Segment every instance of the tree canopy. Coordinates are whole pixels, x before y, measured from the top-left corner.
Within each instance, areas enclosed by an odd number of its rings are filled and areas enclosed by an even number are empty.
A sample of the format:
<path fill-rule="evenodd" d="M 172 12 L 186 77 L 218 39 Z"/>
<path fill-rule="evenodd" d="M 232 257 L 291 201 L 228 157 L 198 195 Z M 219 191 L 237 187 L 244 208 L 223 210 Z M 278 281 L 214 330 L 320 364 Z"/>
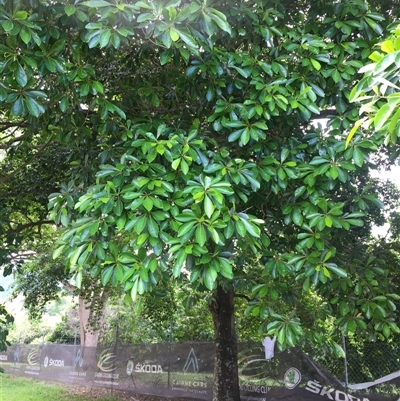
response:
<path fill-rule="evenodd" d="M 349 135 L 348 141 L 351 140 L 352 136 L 359 127 L 373 125 L 373 130 L 385 133 L 385 144 L 396 143 L 397 138 L 400 134 L 400 25 L 394 23 L 389 33 L 385 39 L 376 46 L 379 50 L 373 51 L 369 57 L 373 62 L 368 64 L 361 68 L 359 72 L 365 73 L 363 77 L 352 90 L 350 100 L 361 102 L 360 115 L 366 114 L 368 115 L 357 121 Z"/>
<path fill-rule="evenodd" d="M 363 240 L 368 237 L 370 225 L 382 204 L 368 178 L 370 169 L 377 168 L 372 156 L 385 142 L 384 132 L 354 132 L 346 144 L 346 138 L 358 119 L 358 106 L 348 100 L 359 73 L 396 11 L 391 1 L 233 1 L 115 1 L 95 0 L 66 3 L 32 0 L 25 4 L 4 0 L 1 4 L 0 62 L 1 142 L 9 160 L 31 166 L 48 148 L 61 162 L 54 161 L 54 180 L 43 190 L 47 192 L 54 183 L 57 188 L 50 196 L 51 219 L 64 229 L 55 257 L 63 255 L 79 286 L 85 274 L 100 277 L 103 285 L 121 285 L 133 300 L 169 280 L 189 283 L 194 290 L 208 292 L 215 327 L 217 355 L 229 346 L 234 296 L 244 291 L 253 296 L 247 312 L 264 318 L 265 333 L 276 335 L 281 349 L 304 339 L 306 323 L 298 305 L 301 299 L 313 300 L 324 318 L 332 315 L 332 339 L 322 335 L 317 320 L 308 325 L 307 340 L 334 343 L 341 333 L 378 334 L 386 337 L 400 331 L 393 317 L 398 299 L 389 272 Z M 230 399 L 237 399 L 237 385 L 225 390 L 217 379 L 214 393 Z M 234 359 L 234 344 L 226 355 Z M 278 311 L 275 305 L 280 302 L 288 306 Z M 13 244 L 8 236 L 2 246 Z M 18 226 L 16 222 L 8 222 L 12 230 Z"/>

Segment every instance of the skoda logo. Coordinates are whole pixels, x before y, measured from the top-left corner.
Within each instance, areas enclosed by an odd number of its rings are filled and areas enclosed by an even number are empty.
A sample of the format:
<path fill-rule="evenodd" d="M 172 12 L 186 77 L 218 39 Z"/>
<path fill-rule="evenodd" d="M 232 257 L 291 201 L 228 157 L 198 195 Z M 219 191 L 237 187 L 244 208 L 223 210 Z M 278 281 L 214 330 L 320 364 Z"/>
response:
<path fill-rule="evenodd" d="M 129 361 L 126 368 L 126 372 L 129 377 L 133 372 L 134 368 L 134 364 L 133 361 L 129 360 Z"/>
<path fill-rule="evenodd" d="M 48 367 L 49 363 L 49 359 L 47 355 L 44 360 L 44 367 Z"/>
<path fill-rule="evenodd" d="M 293 368 L 288 369 L 285 374 L 284 377 L 284 381 L 286 388 L 291 389 L 295 388 L 300 382 L 301 380 L 301 374 L 299 370 L 295 368 L 291 367 Z"/>

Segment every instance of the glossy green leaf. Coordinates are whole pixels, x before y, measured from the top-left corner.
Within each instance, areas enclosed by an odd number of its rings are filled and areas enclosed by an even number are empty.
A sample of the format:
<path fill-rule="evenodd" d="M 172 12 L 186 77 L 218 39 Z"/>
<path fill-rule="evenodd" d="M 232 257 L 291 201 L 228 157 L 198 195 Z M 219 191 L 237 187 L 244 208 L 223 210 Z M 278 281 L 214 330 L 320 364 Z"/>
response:
<path fill-rule="evenodd" d="M 1 24 L 3 29 L 7 32 L 11 31 L 14 27 L 14 23 L 10 20 L 3 20 Z"/>
<path fill-rule="evenodd" d="M 374 119 L 374 124 L 375 128 L 377 131 L 383 128 L 383 127 L 390 117 L 392 115 L 393 109 L 389 104 L 384 104 L 378 111 Z"/>
<path fill-rule="evenodd" d="M 20 86 L 25 87 L 28 81 L 28 79 L 27 75 L 25 71 L 19 63 L 18 64 L 17 66 L 15 78 L 17 82 Z"/>
<path fill-rule="evenodd" d="M 206 229 L 205 231 L 204 225 L 200 224 L 198 224 L 195 231 L 195 238 L 197 242 L 200 246 L 204 246 L 206 242 L 207 238 Z"/>
<path fill-rule="evenodd" d="M 67 16 L 69 16 L 73 15 L 76 11 L 76 10 L 75 6 L 71 5 L 66 5 L 64 8 L 64 10 Z"/>
<path fill-rule="evenodd" d="M 211 217 L 215 209 L 215 207 L 212 201 L 208 195 L 205 195 L 204 198 L 204 210 L 208 218 L 212 218 Z"/>
<path fill-rule="evenodd" d="M 179 276 L 181 273 L 182 268 L 185 261 L 187 257 L 187 255 L 184 249 L 181 249 L 178 253 L 174 264 L 173 267 L 173 275 L 175 278 Z"/>

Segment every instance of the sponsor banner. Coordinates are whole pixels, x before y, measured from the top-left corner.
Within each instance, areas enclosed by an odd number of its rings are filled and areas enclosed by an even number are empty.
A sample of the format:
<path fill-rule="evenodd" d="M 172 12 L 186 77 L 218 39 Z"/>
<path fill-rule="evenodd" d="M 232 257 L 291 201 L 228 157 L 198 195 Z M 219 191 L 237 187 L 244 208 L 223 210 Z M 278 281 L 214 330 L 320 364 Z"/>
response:
<path fill-rule="evenodd" d="M 8 366 L 11 362 L 11 357 L 10 359 L 11 354 L 8 350 L 7 352 L 0 352 L 0 368 L 4 369 L 6 371 Z"/>
<path fill-rule="evenodd" d="M 96 370 L 97 364 L 97 347 L 83 347 L 79 346 L 70 346 L 71 358 L 71 365 L 68 371 L 67 377 L 66 381 L 76 384 L 87 386 L 91 386 L 94 379 L 94 375 Z"/>
<path fill-rule="evenodd" d="M 63 382 L 68 382 L 69 372 L 72 368 L 73 360 L 73 351 L 71 347 L 61 347 L 56 344 L 48 344 L 43 347 L 41 353 L 41 369 L 39 377 L 45 379 Z"/>
<path fill-rule="evenodd" d="M 213 364 L 214 344 L 210 343 L 188 343 L 184 344 L 171 344 L 169 349 L 170 359 L 170 373 L 169 378 L 170 390 L 170 394 L 176 397 L 188 397 L 206 400 L 211 399 L 213 382 Z"/>
<path fill-rule="evenodd" d="M 13 345 L 5 352 L 0 353 L 0 362 L 6 373 L 85 385 L 119 389 L 141 394 L 160 395 L 174 398 L 183 397 L 208 401 L 212 399 L 214 343 L 181 343 L 179 344 L 148 344 L 101 347 L 97 348 L 65 345 Z M 346 389 L 341 381 L 318 365 L 311 357 L 298 350 L 289 350 L 282 352 L 274 352 L 274 339 L 258 343 L 247 343 L 239 344 L 238 357 L 239 383 L 242 401 L 387 401 L 400 401 L 400 370 L 365 383 L 351 384 Z"/>
<path fill-rule="evenodd" d="M 125 390 L 143 394 L 161 395 L 168 394 L 168 377 L 169 373 L 168 366 L 168 344 L 143 344 L 141 345 L 126 345 L 116 349 L 116 353 L 118 362 L 116 371 L 118 374 L 119 384 L 119 388 Z"/>
<path fill-rule="evenodd" d="M 35 345 L 17 344 L 19 345 L 14 345 L 8 348 L 7 353 L 7 364 L 4 365 L 5 372 L 12 374 L 15 374 L 28 377 L 39 377 L 41 368 L 40 360 L 41 356 L 41 345 Z"/>
<path fill-rule="evenodd" d="M 94 385 L 101 387 L 115 388 L 119 388 L 120 373 L 122 361 L 118 360 L 117 356 L 116 347 L 98 347 L 94 356 L 95 356 L 95 368 L 92 374 L 93 380 Z"/>

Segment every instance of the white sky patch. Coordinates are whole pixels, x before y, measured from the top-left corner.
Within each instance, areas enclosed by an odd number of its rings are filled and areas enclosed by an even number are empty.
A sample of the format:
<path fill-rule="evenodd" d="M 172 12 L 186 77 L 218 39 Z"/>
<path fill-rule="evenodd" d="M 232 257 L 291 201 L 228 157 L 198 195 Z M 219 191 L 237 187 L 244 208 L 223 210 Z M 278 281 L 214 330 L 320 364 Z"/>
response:
<path fill-rule="evenodd" d="M 393 165 L 390 171 L 372 171 L 371 174 L 372 176 L 381 180 L 389 180 L 395 184 L 400 189 L 400 165 Z M 383 237 L 387 235 L 390 226 L 387 222 L 385 225 L 377 227 L 378 226 L 374 226 L 373 230 L 373 234 L 378 237 Z"/>

